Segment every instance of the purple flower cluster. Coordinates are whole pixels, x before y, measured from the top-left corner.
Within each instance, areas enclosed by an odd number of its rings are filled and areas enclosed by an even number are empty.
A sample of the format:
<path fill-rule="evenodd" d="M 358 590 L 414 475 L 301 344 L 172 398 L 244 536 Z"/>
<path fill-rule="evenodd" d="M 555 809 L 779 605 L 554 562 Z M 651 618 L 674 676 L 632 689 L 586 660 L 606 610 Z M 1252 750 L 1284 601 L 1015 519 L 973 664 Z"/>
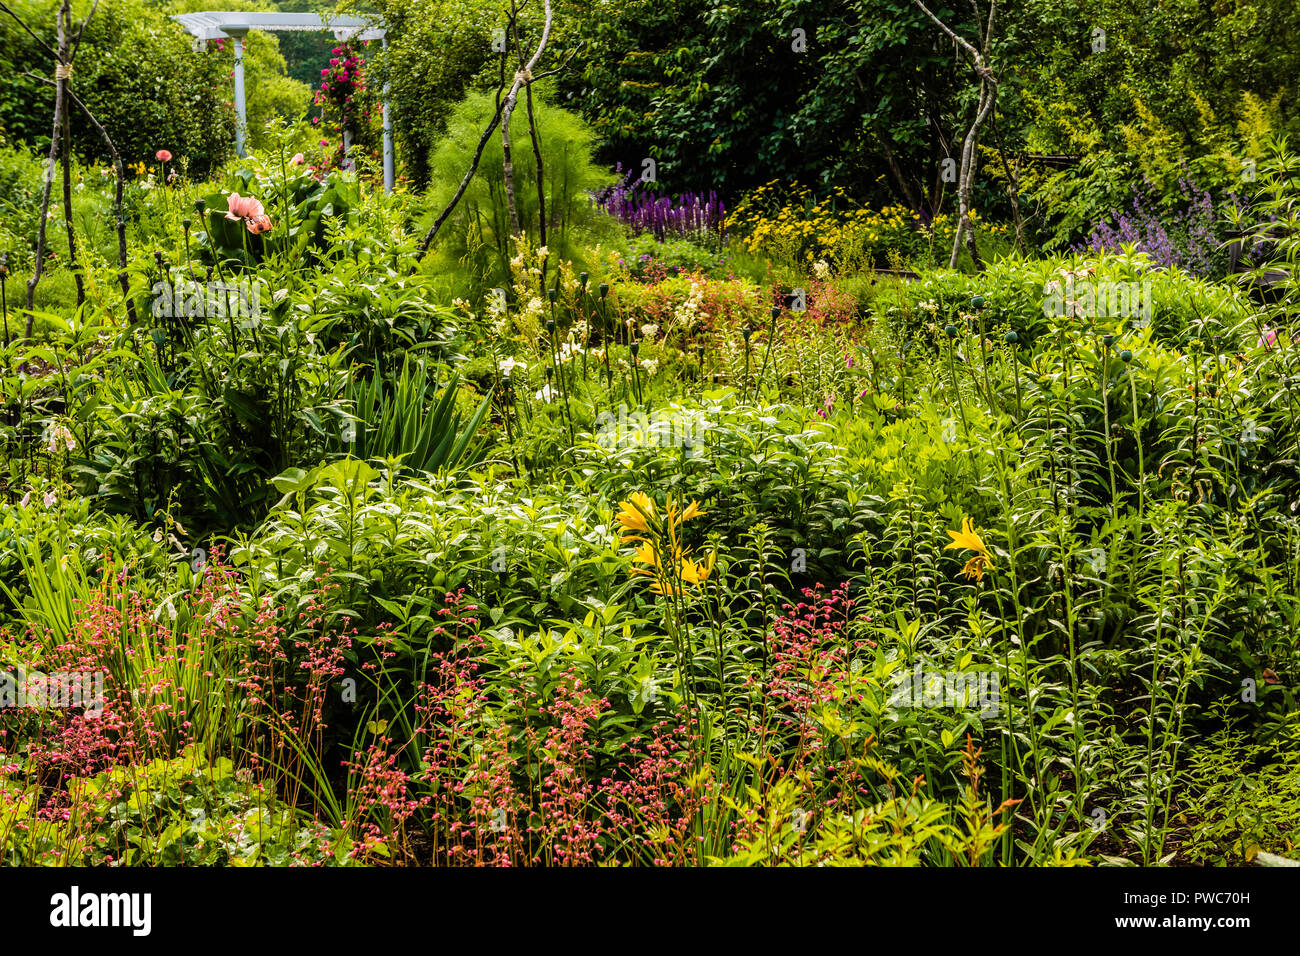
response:
<path fill-rule="evenodd" d="M 634 171 L 630 171 L 622 182 L 594 198 L 597 206 L 633 229 L 634 233 L 651 232 L 660 242 L 669 237 L 698 238 L 707 236 L 721 237 L 726 217 L 726 206 L 713 190 L 705 193 L 685 192 L 674 198 L 658 195 L 642 188 L 643 183 L 633 180 Z"/>
<path fill-rule="evenodd" d="M 1220 250 L 1223 217 L 1217 213 L 1212 195 L 1184 177 L 1178 182 L 1183 199 L 1169 211 L 1152 208 L 1150 192 L 1135 191 L 1129 212 L 1114 210 L 1111 215 L 1114 222 L 1095 223 L 1084 244 L 1075 247 L 1075 251 L 1118 252 L 1123 244 L 1131 244 L 1140 252 L 1145 252 L 1161 267 L 1180 267 L 1195 275 L 1205 277 L 1223 272 L 1223 256 Z M 1227 198 L 1235 203 L 1235 195 Z"/>

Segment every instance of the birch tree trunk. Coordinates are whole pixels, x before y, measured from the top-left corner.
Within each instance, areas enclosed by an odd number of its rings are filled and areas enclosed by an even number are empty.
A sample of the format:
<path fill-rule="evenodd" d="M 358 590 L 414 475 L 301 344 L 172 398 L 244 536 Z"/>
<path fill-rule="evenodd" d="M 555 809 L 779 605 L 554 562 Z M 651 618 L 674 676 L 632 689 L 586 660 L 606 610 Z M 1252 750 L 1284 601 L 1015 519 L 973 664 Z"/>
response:
<path fill-rule="evenodd" d="M 518 238 L 521 234 L 515 195 L 514 171 L 511 154 L 510 122 L 521 87 L 533 80 L 532 72 L 542 57 L 551 31 L 553 16 L 550 0 L 544 0 L 544 22 L 541 37 L 537 48 L 528 61 L 517 73 L 502 106 L 501 118 L 505 195 L 512 237 Z"/>
<path fill-rule="evenodd" d="M 987 64 L 995 22 L 997 0 L 992 0 L 987 21 L 984 27 L 979 49 L 959 36 L 929 10 L 921 0 L 914 0 L 915 5 L 947 34 L 969 57 L 980 80 L 978 102 L 976 115 L 964 139 L 958 181 L 959 214 L 948 268 L 956 269 L 964 239 L 977 269 L 982 270 L 983 264 L 978 255 L 974 231 L 969 220 L 974 179 L 978 166 L 978 140 L 980 129 L 994 108 L 997 94 L 997 77 Z M 973 4 L 978 18 L 978 4 Z"/>

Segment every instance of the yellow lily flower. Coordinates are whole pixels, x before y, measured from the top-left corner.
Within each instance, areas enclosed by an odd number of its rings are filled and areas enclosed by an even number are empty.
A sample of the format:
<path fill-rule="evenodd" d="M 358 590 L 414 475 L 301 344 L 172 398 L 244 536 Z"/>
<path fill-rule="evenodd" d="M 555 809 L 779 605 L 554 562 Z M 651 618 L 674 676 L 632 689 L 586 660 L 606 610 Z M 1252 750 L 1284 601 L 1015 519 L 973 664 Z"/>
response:
<path fill-rule="evenodd" d="M 636 546 L 632 561 L 635 563 L 640 563 L 647 564 L 653 567 L 658 567 L 660 563 L 657 552 L 651 542 L 643 541 Z M 637 569 L 633 569 L 641 573 L 649 573 Z"/>
<path fill-rule="evenodd" d="M 717 554 L 710 554 L 706 564 L 698 563 L 688 558 L 682 561 L 680 568 L 679 575 L 684 583 L 698 585 L 706 581 L 713 569 Z"/>
<path fill-rule="evenodd" d="M 653 593 L 668 596 L 676 596 L 683 593 L 683 589 L 679 582 L 675 582 L 670 579 L 656 579 L 655 583 L 651 585 L 649 590 Z"/>
<path fill-rule="evenodd" d="M 679 520 L 683 522 L 704 514 L 700 509 L 698 501 L 692 501 L 683 512 Z"/>
<path fill-rule="evenodd" d="M 615 518 L 627 532 L 648 532 L 650 523 L 655 520 L 656 512 L 654 502 L 645 494 L 641 492 L 633 492 L 627 501 L 620 502 L 620 511 Z"/>
<path fill-rule="evenodd" d="M 985 569 L 992 568 L 994 561 L 991 553 L 979 534 L 975 530 L 972 519 L 968 517 L 963 519 L 961 532 L 949 530 L 947 532 L 953 540 L 949 545 L 945 546 L 945 550 L 958 549 L 965 549 L 977 552 L 967 562 L 963 569 L 963 573 L 967 579 L 982 580 Z"/>

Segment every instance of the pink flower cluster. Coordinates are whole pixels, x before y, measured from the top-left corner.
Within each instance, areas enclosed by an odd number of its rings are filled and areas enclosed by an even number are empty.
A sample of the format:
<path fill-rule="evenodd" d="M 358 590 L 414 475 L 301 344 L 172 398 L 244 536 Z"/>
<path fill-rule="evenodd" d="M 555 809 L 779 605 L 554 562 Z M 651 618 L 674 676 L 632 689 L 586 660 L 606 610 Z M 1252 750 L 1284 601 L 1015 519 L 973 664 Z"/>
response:
<path fill-rule="evenodd" d="M 568 669 L 545 692 L 532 685 L 523 665 L 491 673 L 485 639 L 464 629 L 474 608 L 460 592 L 449 594 L 443 636 L 452 640 L 451 649 L 441 655 L 416 704 L 424 770 L 414 782 L 425 788 L 437 842 L 433 861 L 462 865 L 593 865 L 615 860 L 667 865 L 691 860 L 691 825 L 701 801 L 690 786 L 692 737 L 668 721 L 657 723 L 650 737 L 631 739 L 618 762 L 601 766 L 600 743 L 612 713 L 610 701 L 587 688 L 575 669 Z"/>
<path fill-rule="evenodd" d="M 254 235 L 270 231 L 273 225 L 261 202 L 253 197 L 244 197 L 232 192 L 228 198 L 228 209 L 225 218 L 234 221 L 242 221 L 250 233 Z"/>
<path fill-rule="evenodd" d="M 764 691 L 774 704 L 778 726 L 794 736 L 798 763 L 826 746 L 818 723 L 814 718 L 820 709 L 837 707 L 842 701 L 843 688 L 853 688 L 852 665 L 855 654 L 876 647 L 870 639 L 849 640 L 847 632 L 855 602 L 848 597 L 848 585 L 844 584 L 825 594 L 825 585 L 819 583 L 803 590 L 804 601 L 784 605 L 782 617 L 777 620 L 770 648 L 771 668 Z"/>
<path fill-rule="evenodd" d="M 346 46 L 339 46 L 332 49 L 333 56 L 329 62 L 329 66 L 321 70 L 322 82 L 314 100 L 317 105 L 333 105 L 346 110 L 350 99 L 365 88 L 363 69 L 365 60 Z"/>

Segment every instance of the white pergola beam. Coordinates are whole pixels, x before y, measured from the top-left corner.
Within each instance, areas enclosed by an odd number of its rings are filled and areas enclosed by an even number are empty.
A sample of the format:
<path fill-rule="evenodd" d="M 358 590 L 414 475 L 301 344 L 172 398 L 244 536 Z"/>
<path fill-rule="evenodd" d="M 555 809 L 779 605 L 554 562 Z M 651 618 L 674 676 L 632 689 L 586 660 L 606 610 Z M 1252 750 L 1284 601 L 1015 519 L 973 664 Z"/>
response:
<path fill-rule="evenodd" d="M 362 40 L 383 39 L 386 34 L 384 27 L 377 27 L 361 18 L 352 16 L 337 16 L 329 19 L 315 14 L 283 13 L 259 13 L 236 11 L 203 11 L 172 16 L 192 35 L 203 40 L 224 39 L 228 37 L 223 28 L 227 24 L 245 24 L 251 29 L 278 32 L 309 31 L 314 32 L 332 32 L 337 40 Z"/>

